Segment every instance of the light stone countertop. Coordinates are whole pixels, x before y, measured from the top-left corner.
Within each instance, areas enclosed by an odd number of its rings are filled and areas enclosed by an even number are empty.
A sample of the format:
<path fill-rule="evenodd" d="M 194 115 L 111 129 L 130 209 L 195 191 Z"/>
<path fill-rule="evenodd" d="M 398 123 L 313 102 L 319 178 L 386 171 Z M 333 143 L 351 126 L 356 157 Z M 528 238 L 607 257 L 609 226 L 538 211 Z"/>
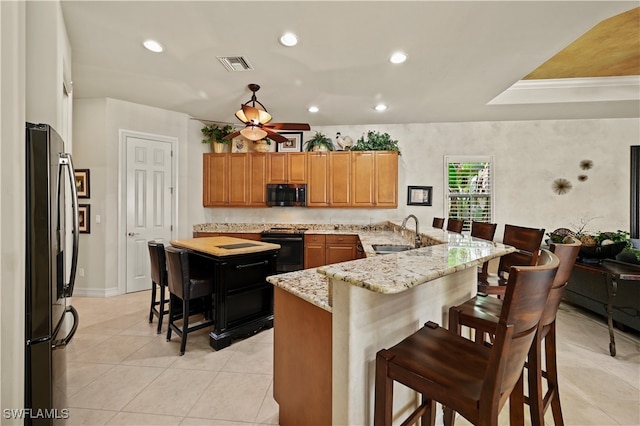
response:
<path fill-rule="evenodd" d="M 365 251 L 367 258 L 329 265 L 318 268 L 268 276 L 267 281 L 327 311 L 332 312 L 328 283 L 333 279 L 381 293 L 389 294 L 402 292 L 410 288 L 458 271 L 480 265 L 485 261 L 515 251 L 512 247 L 430 227 L 420 232 L 423 247 L 395 254 L 377 255 L 373 249 L 372 244 L 414 244 L 415 232 L 410 229 L 401 231 L 400 224 L 392 222 L 384 222 L 379 224 L 369 225 L 267 224 L 206 224 L 193 226 L 195 232 L 260 232 L 271 227 L 285 227 L 308 228 L 304 233 L 317 234 L 351 234 L 358 235 Z"/>

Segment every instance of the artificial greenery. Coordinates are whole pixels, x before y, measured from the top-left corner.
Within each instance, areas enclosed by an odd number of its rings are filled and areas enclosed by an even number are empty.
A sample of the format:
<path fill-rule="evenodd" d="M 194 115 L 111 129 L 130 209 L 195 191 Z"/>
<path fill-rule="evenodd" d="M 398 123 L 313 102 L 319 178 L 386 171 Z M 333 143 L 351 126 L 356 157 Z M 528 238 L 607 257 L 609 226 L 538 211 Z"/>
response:
<path fill-rule="evenodd" d="M 234 132 L 233 126 L 227 125 L 220 127 L 214 124 L 212 124 L 202 128 L 201 131 L 205 138 L 201 142 L 210 144 L 214 142 L 229 144 L 231 144 L 232 140 L 223 140 L 224 137 Z"/>
<path fill-rule="evenodd" d="M 254 141 L 254 143 L 264 142 L 265 143 L 268 145 L 271 145 L 271 139 L 270 139 L 267 137 L 264 138 L 258 141 Z"/>
<path fill-rule="evenodd" d="M 352 151 L 397 151 L 400 156 L 400 152 L 397 140 L 393 140 L 388 133 L 382 133 L 375 131 L 368 131 L 366 137 L 364 135 L 356 141 L 356 143 L 351 148 Z"/>
<path fill-rule="evenodd" d="M 334 151 L 334 146 L 332 140 L 328 137 L 322 133 L 316 131 L 315 135 L 311 138 L 307 140 L 305 144 L 306 146 L 306 151 L 312 151 L 316 148 L 320 148 L 325 147 L 329 151 Z"/>

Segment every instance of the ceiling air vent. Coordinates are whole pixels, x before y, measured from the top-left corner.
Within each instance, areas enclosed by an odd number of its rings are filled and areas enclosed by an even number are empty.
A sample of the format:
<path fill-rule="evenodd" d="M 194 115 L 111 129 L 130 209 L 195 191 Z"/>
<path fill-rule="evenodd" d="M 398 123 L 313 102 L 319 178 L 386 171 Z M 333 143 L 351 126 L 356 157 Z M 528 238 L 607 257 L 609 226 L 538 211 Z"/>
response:
<path fill-rule="evenodd" d="M 241 56 L 236 56 L 232 57 L 217 57 L 219 61 L 223 64 L 228 71 L 252 71 L 253 69 L 249 63 L 247 59 Z"/>

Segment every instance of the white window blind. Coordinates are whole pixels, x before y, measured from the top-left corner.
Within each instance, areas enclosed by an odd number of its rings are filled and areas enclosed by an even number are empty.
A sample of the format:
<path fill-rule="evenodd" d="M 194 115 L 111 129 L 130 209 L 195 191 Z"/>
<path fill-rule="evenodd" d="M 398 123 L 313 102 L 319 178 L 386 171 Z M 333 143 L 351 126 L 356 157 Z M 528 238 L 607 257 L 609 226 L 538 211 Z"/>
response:
<path fill-rule="evenodd" d="M 445 206 L 448 217 L 465 221 L 464 231 L 469 231 L 471 227 L 471 221 L 493 222 L 493 156 L 487 156 L 474 157 L 468 156 L 445 156 L 445 176 L 447 187 L 445 193 Z"/>

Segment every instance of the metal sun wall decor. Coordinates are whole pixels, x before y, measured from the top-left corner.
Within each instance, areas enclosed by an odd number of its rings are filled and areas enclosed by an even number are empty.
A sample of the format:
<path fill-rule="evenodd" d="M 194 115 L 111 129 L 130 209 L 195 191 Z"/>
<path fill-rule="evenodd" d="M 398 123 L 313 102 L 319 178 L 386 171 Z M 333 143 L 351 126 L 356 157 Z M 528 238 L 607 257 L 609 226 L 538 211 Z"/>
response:
<path fill-rule="evenodd" d="M 553 181 L 552 187 L 553 191 L 559 195 L 563 195 L 569 192 L 573 187 L 570 181 L 566 179 L 562 178 L 558 178 Z M 580 161 L 579 165 L 580 169 L 584 170 L 588 170 L 592 169 L 594 165 L 593 161 L 585 159 L 585 160 Z M 588 180 L 588 175 L 584 174 L 577 175 L 577 180 L 580 182 L 584 182 Z"/>

